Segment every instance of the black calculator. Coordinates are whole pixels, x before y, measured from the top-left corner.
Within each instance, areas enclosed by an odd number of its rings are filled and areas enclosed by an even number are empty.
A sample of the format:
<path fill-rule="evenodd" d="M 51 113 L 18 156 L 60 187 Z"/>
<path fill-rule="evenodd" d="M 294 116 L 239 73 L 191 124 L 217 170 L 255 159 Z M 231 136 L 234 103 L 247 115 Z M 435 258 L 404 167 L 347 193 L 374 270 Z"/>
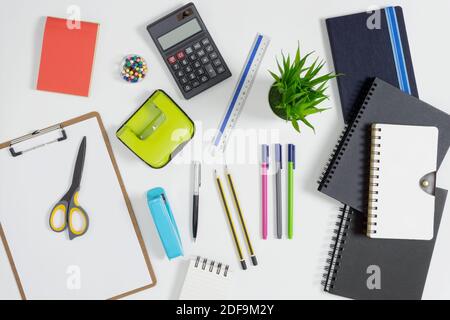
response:
<path fill-rule="evenodd" d="M 231 76 L 231 73 L 219 51 L 202 20 L 194 4 L 190 3 L 147 26 L 147 30 L 152 38 L 176 81 L 184 97 L 188 99 L 198 94 Z"/>

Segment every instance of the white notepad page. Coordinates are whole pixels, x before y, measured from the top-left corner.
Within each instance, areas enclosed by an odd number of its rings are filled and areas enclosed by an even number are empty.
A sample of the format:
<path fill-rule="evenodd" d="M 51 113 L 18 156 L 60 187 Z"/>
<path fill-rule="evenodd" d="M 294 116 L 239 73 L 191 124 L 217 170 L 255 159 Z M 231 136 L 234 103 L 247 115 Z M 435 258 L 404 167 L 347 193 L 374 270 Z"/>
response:
<path fill-rule="evenodd" d="M 212 260 L 200 257 L 191 259 L 179 299 L 182 300 L 220 300 L 229 299 L 232 283 L 232 273 L 228 265 Z"/>
<path fill-rule="evenodd" d="M 438 139 L 438 129 L 434 127 L 413 126 L 382 124 L 373 124 L 372 129 L 371 166 L 368 211 L 368 236 L 374 238 L 431 240 L 433 235 L 435 199 L 433 195 L 424 191 L 422 183 L 424 176 L 436 171 Z M 435 178 L 431 180 L 434 188 Z"/>
<path fill-rule="evenodd" d="M 151 284 L 152 280 L 140 245 L 132 223 L 122 191 L 98 123 L 96 117 L 65 127 L 67 140 L 53 143 L 24 153 L 17 157 L 12 157 L 7 147 L 0 150 L 0 220 L 7 240 L 27 299 L 106 299 Z M 86 155 L 79 196 L 80 205 L 84 208 L 89 216 L 89 228 L 86 234 L 70 241 L 66 230 L 58 234 L 50 229 L 48 219 L 52 207 L 65 194 L 71 183 L 77 153 L 83 136 L 87 136 Z M 31 144 L 31 139 L 19 146 L 26 149 L 24 144 Z M 34 139 L 44 139 L 45 135 Z"/>

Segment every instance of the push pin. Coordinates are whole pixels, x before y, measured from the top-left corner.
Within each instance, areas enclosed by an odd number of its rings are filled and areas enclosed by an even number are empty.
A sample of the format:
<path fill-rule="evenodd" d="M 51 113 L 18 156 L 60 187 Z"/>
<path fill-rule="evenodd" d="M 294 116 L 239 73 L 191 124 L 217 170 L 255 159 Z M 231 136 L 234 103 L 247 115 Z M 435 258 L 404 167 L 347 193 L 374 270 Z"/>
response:
<path fill-rule="evenodd" d="M 429 185 L 429 181 L 427 180 L 422 180 L 421 182 L 421 186 L 425 188 L 427 188 Z"/>
<path fill-rule="evenodd" d="M 122 62 L 121 75 L 124 80 L 131 83 L 135 83 L 140 81 L 145 78 L 146 74 L 147 74 L 148 68 L 147 64 L 144 58 L 138 55 L 132 54 L 125 57 Z"/>

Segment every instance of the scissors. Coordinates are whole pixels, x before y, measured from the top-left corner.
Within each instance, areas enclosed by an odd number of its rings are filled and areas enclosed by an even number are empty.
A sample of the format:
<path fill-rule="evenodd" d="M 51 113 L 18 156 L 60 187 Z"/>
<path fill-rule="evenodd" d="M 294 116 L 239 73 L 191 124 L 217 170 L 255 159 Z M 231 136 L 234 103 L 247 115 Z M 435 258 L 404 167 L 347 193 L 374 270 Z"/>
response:
<path fill-rule="evenodd" d="M 72 181 L 71 185 L 67 192 L 57 204 L 53 207 L 49 219 L 50 228 L 55 232 L 61 232 L 68 228 L 69 238 L 70 240 L 83 235 L 88 230 L 89 220 L 87 213 L 79 204 L 78 200 L 78 196 L 85 158 L 86 150 L 86 136 L 84 136 L 81 142 L 76 160 Z M 81 227 L 76 225 L 77 219 L 82 221 Z"/>

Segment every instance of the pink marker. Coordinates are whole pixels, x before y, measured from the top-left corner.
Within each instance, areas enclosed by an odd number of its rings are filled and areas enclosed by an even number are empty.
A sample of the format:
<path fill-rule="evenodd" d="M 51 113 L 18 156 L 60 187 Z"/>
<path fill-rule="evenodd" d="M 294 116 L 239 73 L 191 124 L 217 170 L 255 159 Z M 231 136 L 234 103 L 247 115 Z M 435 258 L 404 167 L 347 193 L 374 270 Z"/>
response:
<path fill-rule="evenodd" d="M 267 198 L 268 194 L 267 187 L 268 189 L 267 175 L 267 171 L 269 167 L 269 146 L 263 143 L 262 148 L 262 154 L 261 165 L 262 173 L 261 171 L 262 181 L 262 231 L 263 239 L 266 240 L 268 232 L 268 211 Z"/>

